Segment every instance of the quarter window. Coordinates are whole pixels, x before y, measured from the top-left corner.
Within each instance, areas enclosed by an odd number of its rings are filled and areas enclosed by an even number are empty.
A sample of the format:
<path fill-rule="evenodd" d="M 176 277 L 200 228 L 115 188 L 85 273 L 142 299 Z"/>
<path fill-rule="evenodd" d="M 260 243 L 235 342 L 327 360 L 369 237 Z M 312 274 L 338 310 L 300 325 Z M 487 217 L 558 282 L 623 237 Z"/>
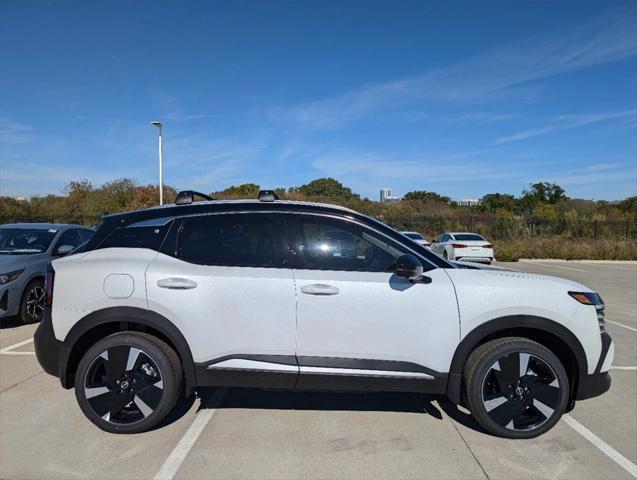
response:
<path fill-rule="evenodd" d="M 188 218 L 184 221 L 179 235 L 177 252 L 178 257 L 188 262 L 204 265 L 250 267 L 285 267 L 285 232 L 282 215 L 262 214 L 222 214 Z"/>
<path fill-rule="evenodd" d="M 296 252 L 300 255 L 302 262 L 301 267 L 306 269 L 377 272 L 393 272 L 396 261 L 406 251 L 399 245 L 381 236 L 354 223 L 327 217 L 304 215 L 297 215 L 298 223 L 298 236 L 295 247 Z"/>

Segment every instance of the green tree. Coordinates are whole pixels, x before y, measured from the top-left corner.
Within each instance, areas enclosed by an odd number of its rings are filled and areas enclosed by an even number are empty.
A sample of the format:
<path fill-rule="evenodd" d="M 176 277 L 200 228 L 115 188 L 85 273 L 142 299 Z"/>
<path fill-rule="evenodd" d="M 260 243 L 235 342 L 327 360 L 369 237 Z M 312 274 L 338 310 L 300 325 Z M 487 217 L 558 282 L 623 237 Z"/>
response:
<path fill-rule="evenodd" d="M 545 182 L 537 182 L 539 183 L 530 184 L 529 189 L 523 191 L 523 197 L 530 197 L 536 202 L 545 202 L 551 204 L 556 204 L 558 201 L 566 199 L 565 191 L 562 187 L 555 183 Z"/>
<path fill-rule="evenodd" d="M 446 196 L 441 195 L 435 192 L 427 191 L 411 191 L 404 195 L 403 199 L 407 200 L 411 200 L 430 201 L 435 202 L 446 203 L 450 202 L 450 198 Z"/>
<path fill-rule="evenodd" d="M 360 196 L 352 192 L 352 190 L 333 178 L 321 178 L 312 181 L 295 189 L 295 191 L 306 197 L 310 197 L 340 201 L 360 200 Z"/>
<path fill-rule="evenodd" d="M 481 205 L 482 209 L 491 213 L 494 213 L 499 210 L 502 211 L 502 210 L 512 212 L 514 211 L 516 205 L 516 201 L 514 196 L 509 194 L 504 194 L 497 193 L 486 195 L 483 199 Z"/>

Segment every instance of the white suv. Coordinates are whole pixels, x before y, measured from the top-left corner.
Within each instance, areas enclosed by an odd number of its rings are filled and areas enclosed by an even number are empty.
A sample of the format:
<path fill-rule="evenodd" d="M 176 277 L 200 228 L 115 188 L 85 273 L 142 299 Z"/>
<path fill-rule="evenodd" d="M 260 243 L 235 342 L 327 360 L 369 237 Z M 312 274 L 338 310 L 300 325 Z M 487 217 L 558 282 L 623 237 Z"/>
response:
<path fill-rule="evenodd" d="M 321 204 L 281 201 L 267 191 L 254 201 L 192 201 L 194 192 L 182 192 L 174 205 L 108 216 L 82 252 L 53 261 L 46 280 L 47 302 L 45 317 L 35 334 L 36 356 L 46 371 L 59 377 L 64 388 L 74 388 L 79 405 L 89 419 L 105 431 L 127 433 L 149 430 L 166 416 L 182 394 L 190 395 L 199 386 L 238 386 L 283 389 L 423 392 L 447 396 L 452 402 L 464 404 L 486 430 L 502 437 L 531 438 L 549 430 L 575 401 L 603 394 L 610 386 L 609 370 L 614 354 L 613 342 L 604 329 L 604 305 L 598 294 L 583 285 L 564 279 L 516 272 L 459 268 L 376 220 L 344 208 Z"/>

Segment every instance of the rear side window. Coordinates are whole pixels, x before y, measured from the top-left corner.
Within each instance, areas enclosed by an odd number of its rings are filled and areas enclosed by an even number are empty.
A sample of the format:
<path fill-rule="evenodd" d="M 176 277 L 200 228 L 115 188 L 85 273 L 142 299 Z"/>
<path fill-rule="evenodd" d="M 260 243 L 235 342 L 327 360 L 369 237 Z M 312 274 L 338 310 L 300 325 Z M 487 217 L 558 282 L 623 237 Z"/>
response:
<path fill-rule="evenodd" d="M 98 249 L 109 248 L 144 248 L 158 251 L 170 226 L 170 223 L 160 226 L 130 226 L 116 229 L 99 245 Z"/>
<path fill-rule="evenodd" d="M 286 263 L 285 258 L 285 229 L 282 216 L 264 213 L 256 214 L 238 214 L 224 214 L 195 217 L 184 220 L 178 237 L 177 256 L 184 261 L 201 265 L 251 267 L 284 267 Z"/>

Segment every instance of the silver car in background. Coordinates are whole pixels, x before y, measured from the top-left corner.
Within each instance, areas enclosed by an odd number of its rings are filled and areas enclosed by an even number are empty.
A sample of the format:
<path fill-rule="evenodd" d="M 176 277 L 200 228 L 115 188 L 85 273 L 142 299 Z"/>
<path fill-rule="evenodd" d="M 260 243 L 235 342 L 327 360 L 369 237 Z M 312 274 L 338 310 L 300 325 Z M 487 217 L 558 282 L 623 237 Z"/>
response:
<path fill-rule="evenodd" d="M 64 256 L 89 239 L 94 233 L 93 229 L 77 225 L 34 223 L 22 223 L 0 225 L 0 320 L 17 315 L 23 323 L 34 323 L 41 320 L 44 309 L 44 281 L 47 265 L 53 258 Z"/>

